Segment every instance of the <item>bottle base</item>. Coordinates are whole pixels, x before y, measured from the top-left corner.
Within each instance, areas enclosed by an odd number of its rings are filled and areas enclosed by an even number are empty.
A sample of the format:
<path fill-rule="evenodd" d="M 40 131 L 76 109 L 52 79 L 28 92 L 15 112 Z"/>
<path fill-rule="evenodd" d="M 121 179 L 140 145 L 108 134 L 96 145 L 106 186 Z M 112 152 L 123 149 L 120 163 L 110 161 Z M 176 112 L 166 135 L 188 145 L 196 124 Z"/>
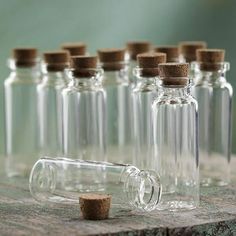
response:
<path fill-rule="evenodd" d="M 164 202 L 160 202 L 157 208 L 157 210 L 161 210 L 164 211 L 162 210 L 175 211 L 185 211 L 192 210 L 196 208 L 197 208 L 197 206 L 195 202 L 183 201 L 166 201 Z"/>

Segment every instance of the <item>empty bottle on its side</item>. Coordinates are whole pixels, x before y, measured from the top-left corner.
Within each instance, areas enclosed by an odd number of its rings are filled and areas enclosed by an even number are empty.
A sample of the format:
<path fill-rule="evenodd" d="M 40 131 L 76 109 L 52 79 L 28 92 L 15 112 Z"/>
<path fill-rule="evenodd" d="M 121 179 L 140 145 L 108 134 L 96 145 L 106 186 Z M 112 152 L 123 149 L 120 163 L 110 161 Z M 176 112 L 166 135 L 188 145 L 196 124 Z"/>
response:
<path fill-rule="evenodd" d="M 153 103 L 154 137 L 155 165 L 153 164 L 159 174 L 163 190 L 161 201 L 158 207 L 161 210 L 184 210 L 196 208 L 199 204 L 199 172 L 198 149 L 198 122 L 197 101 L 190 95 L 189 91 L 188 64 L 184 63 L 168 63 L 164 64 L 159 64 L 159 75 L 162 82 L 159 89 L 160 93 Z"/>
<path fill-rule="evenodd" d="M 5 131 L 6 171 L 8 176 L 25 176 L 29 175 L 32 165 L 39 157 L 39 133 L 38 126 L 37 103 L 37 86 L 40 81 L 40 76 L 39 61 L 37 57 L 37 50 L 34 48 L 17 48 L 13 50 L 13 57 L 9 61 L 9 66 L 11 70 L 9 77 L 4 81 L 5 103 Z"/>
<path fill-rule="evenodd" d="M 66 51 L 57 51 L 55 52 L 48 52 L 44 53 L 44 62 L 42 66 L 42 74 L 43 72 L 42 82 L 37 86 L 38 102 L 39 128 L 40 143 L 41 153 L 47 156 L 53 156 L 62 155 L 62 134 L 63 136 L 62 127 L 62 96 L 61 91 L 66 87 L 68 80 L 65 69 L 69 67 L 69 53 Z"/>
<path fill-rule="evenodd" d="M 166 54 L 162 53 L 142 53 L 137 56 L 138 66 L 133 71 L 136 78 L 136 82 L 131 92 L 132 120 L 132 135 L 134 152 L 133 155 L 133 164 L 142 169 L 152 169 L 154 161 L 153 158 L 153 123 L 152 108 L 152 104 L 158 93 L 157 81 L 158 75 L 158 64 L 166 62 Z"/>
<path fill-rule="evenodd" d="M 107 111 L 106 129 L 107 151 L 107 155 L 108 161 L 112 162 L 125 163 L 132 163 L 132 154 L 131 131 L 131 126 L 130 89 L 128 77 L 128 69 L 127 64 L 125 60 L 125 49 L 102 49 L 98 51 L 99 59 L 104 72 L 102 83 L 107 96 L 107 101 L 106 105 Z"/>
<path fill-rule="evenodd" d="M 229 70 L 229 63 L 224 61 L 225 50 L 216 49 L 203 49 L 197 51 L 197 62 L 195 67 L 196 81 L 197 81 L 193 89 L 193 94 L 198 101 L 199 109 L 199 134 L 200 156 L 200 167 L 201 183 L 206 186 L 213 185 L 227 185 L 230 181 L 230 169 L 231 147 L 231 128 L 232 102 L 233 90 L 231 85 L 227 81 L 225 76 L 227 71 Z"/>

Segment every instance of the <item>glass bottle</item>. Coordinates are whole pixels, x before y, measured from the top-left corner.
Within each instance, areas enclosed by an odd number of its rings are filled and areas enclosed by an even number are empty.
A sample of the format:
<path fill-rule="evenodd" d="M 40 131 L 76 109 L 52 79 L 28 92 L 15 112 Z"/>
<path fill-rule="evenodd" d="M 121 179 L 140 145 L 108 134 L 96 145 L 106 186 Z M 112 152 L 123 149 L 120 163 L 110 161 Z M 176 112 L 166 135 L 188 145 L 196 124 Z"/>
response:
<path fill-rule="evenodd" d="M 29 175 L 32 165 L 39 157 L 38 133 L 37 120 L 37 93 L 36 88 L 40 80 L 40 72 L 38 64 L 37 49 L 33 48 L 17 48 L 13 50 L 13 58 L 9 60 L 9 65 L 11 72 L 9 76 L 4 82 L 5 104 L 5 131 L 6 145 L 5 149 L 6 155 L 6 172 L 8 176 L 25 176 Z"/>
<path fill-rule="evenodd" d="M 204 49 L 207 47 L 207 43 L 203 41 L 184 41 L 179 43 L 179 48 L 181 56 L 183 61 L 190 63 L 192 63 L 190 67 L 189 73 L 190 81 L 193 85 L 194 83 L 194 81 L 193 80 L 195 76 L 194 75 L 194 70 L 195 72 L 194 65 L 196 64 L 192 62 L 196 62 L 196 51 L 199 49 Z"/>
<path fill-rule="evenodd" d="M 97 57 L 93 56 L 78 56 L 74 57 L 71 57 L 73 69 L 70 72 L 71 81 L 67 88 L 63 89 L 62 93 L 63 99 L 63 154 L 74 159 L 82 159 L 87 160 L 102 161 L 106 160 L 106 137 L 105 139 L 106 129 L 105 125 L 106 123 L 106 95 L 101 85 L 102 70 L 97 67 Z"/>
<path fill-rule="evenodd" d="M 70 54 L 70 56 L 82 56 L 86 55 L 87 45 L 85 43 L 81 42 L 73 42 L 71 43 L 65 43 L 61 45 L 61 47 L 63 50 L 67 50 Z"/>
<path fill-rule="evenodd" d="M 165 64 L 159 64 L 159 75 L 162 82 L 160 89 L 161 93 L 153 103 L 154 129 L 154 141 L 155 161 L 153 164 L 159 174 L 163 190 L 162 198 L 158 207 L 158 209 L 163 210 L 165 209 L 174 211 L 192 209 L 199 205 L 199 178 L 198 143 L 198 123 L 197 102 L 189 93 L 188 63 L 167 63 Z"/>
<path fill-rule="evenodd" d="M 42 82 L 37 86 L 38 102 L 39 128 L 39 132 L 41 153 L 44 155 L 55 156 L 62 154 L 62 99 L 61 91 L 66 87 L 68 80 L 66 75 L 65 70 L 69 65 L 69 53 L 66 51 L 57 51 L 53 52 L 48 52 L 44 53 L 44 62 L 42 70 L 43 74 Z"/>
<path fill-rule="evenodd" d="M 166 59 L 166 54 L 162 53 L 145 53 L 137 55 L 137 59 L 139 66 L 135 68 L 133 72 L 136 77 L 136 83 L 132 90 L 131 94 L 133 121 L 132 125 L 133 129 L 133 143 L 134 147 L 133 160 L 134 165 L 141 169 L 151 169 L 153 164 L 153 131 L 152 108 L 151 110 L 152 104 L 158 93 L 157 88 L 158 64 L 161 63 L 165 63 Z"/>
<path fill-rule="evenodd" d="M 152 46 L 150 42 L 146 41 L 130 41 L 126 43 L 127 53 L 127 58 L 129 61 L 128 77 L 129 77 L 130 84 L 133 85 L 135 84 L 135 77 L 133 74 L 133 69 L 138 65 L 137 60 L 137 55 L 143 53 L 150 52 Z"/>
<path fill-rule="evenodd" d="M 107 114 L 106 127 L 107 131 L 106 135 L 107 141 L 107 155 L 108 161 L 112 162 L 127 163 L 132 163 L 132 154 L 131 131 L 131 118 L 130 109 L 131 105 L 130 96 L 130 90 L 127 72 L 127 65 L 125 61 L 125 49 L 102 49 L 98 50 L 98 54 L 101 65 L 104 70 L 103 81 L 103 86 L 106 92 L 107 96 L 107 102 L 106 106 L 107 110 Z"/>
<path fill-rule="evenodd" d="M 198 80 L 193 88 L 193 95 L 197 98 L 199 109 L 199 136 L 200 158 L 200 166 L 201 184 L 205 186 L 214 185 L 227 185 L 230 181 L 230 170 L 231 148 L 231 130 L 232 102 L 233 90 L 231 85 L 227 81 L 225 75 L 229 68 L 229 63 L 224 61 L 224 50 L 213 49 L 197 50 L 197 62 L 195 68 L 195 72 Z"/>
<path fill-rule="evenodd" d="M 183 62 L 183 60 L 180 54 L 180 52 L 178 46 L 172 45 L 168 45 L 166 46 L 159 46 L 154 48 L 154 51 L 160 53 L 165 53 L 167 57 L 166 60 L 166 62 L 174 62 L 178 63 Z"/>
<path fill-rule="evenodd" d="M 155 209 L 160 199 L 161 193 L 161 187 L 158 175 L 153 171 L 141 171 L 137 168 L 130 165 L 101 162 L 77 160 L 73 160 L 65 158 L 42 158 L 37 161 L 32 169 L 29 181 L 30 192 L 35 199 L 40 202 L 46 204 L 52 203 L 71 204 L 79 204 L 79 198 L 80 194 L 85 192 L 104 193 L 112 195 L 112 205 L 115 207 L 130 207 L 146 211 L 150 211 Z M 84 186 L 83 191 L 76 191 L 73 189 L 68 190 L 58 177 L 58 173 L 62 173 L 65 167 L 70 170 L 73 177 L 72 181 L 81 185 Z M 80 177 L 78 180 L 78 173 L 80 173 Z M 108 178 L 104 178 L 105 175 Z"/>

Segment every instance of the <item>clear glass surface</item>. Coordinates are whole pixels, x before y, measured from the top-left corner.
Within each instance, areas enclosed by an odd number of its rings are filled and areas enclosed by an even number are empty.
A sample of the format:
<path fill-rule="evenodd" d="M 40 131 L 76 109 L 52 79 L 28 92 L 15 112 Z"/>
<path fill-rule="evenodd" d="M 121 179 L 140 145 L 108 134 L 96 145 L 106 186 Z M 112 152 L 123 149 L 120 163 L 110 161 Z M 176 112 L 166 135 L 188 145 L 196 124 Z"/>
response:
<path fill-rule="evenodd" d="M 154 127 L 154 135 L 155 157 L 156 162 L 152 164 L 160 175 L 163 190 L 162 199 L 157 209 L 164 210 L 181 210 L 192 209 L 198 206 L 199 202 L 199 174 L 198 151 L 198 123 L 197 102 L 189 93 L 189 88 L 172 86 L 164 87 L 160 86 L 161 93 L 153 103 Z"/>
<path fill-rule="evenodd" d="M 67 77 L 65 72 L 48 72 L 44 71 L 42 82 L 37 86 L 38 102 L 39 125 L 39 129 L 40 145 L 42 155 L 56 156 L 62 154 L 62 134 L 63 136 L 62 127 L 62 96 L 61 91 L 66 87 L 67 83 Z"/>
<path fill-rule="evenodd" d="M 155 77 L 148 78 L 140 76 L 141 69 L 135 67 L 134 72 L 136 76 L 136 84 L 133 88 L 131 94 L 133 123 L 132 124 L 133 129 L 132 135 L 134 148 L 133 157 L 133 162 L 136 167 L 143 169 L 152 169 L 154 160 L 153 159 L 153 123 L 152 104 L 154 100 L 157 96 L 157 78 Z"/>
<path fill-rule="evenodd" d="M 17 68 L 14 61 L 10 59 L 9 64 L 11 71 L 10 76 L 4 81 L 5 109 L 5 129 L 6 145 L 5 149 L 6 155 L 6 172 L 8 176 L 28 176 L 33 165 L 33 164 L 39 157 L 38 123 L 37 106 L 37 93 L 36 89 L 38 84 L 40 81 L 40 77 L 38 65 L 28 68 Z"/>
<path fill-rule="evenodd" d="M 131 207 L 146 211 L 150 211 L 155 209 L 160 199 L 161 193 L 161 189 L 159 177 L 154 171 L 141 171 L 134 166 L 104 162 L 99 162 L 78 160 L 74 160 L 63 158 L 42 158 L 37 161 L 32 170 L 29 181 L 30 192 L 34 198 L 42 203 L 78 204 L 80 194 L 86 192 L 99 193 L 103 193 L 112 195 L 112 205 L 122 207 Z M 71 185 L 80 184 L 80 191 L 72 189 L 65 188 L 65 185 L 60 176 L 66 169 L 69 170 L 73 178 L 70 180 L 75 183 Z M 78 179 L 78 172 L 80 176 Z"/>
<path fill-rule="evenodd" d="M 106 139 L 107 137 L 107 153 L 108 161 L 112 162 L 127 163 L 132 163 L 132 154 L 131 131 L 131 117 L 130 112 L 131 106 L 130 89 L 127 75 L 127 71 L 128 70 L 124 69 L 119 71 L 105 71 L 103 79 L 103 86 L 107 94 L 107 120 L 106 124 L 107 132 Z"/>
<path fill-rule="evenodd" d="M 200 166 L 201 184 L 205 186 L 214 185 L 227 185 L 230 181 L 230 167 L 231 145 L 231 127 L 232 105 L 232 100 L 233 90 L 231 85 L 226 80 L 225 75 L 226 69 L 227 71 L 229 66 L 226 62 L 219 71 L 213 72 L 201 71 L 197 70 L 197 81 L 193 89 L 193 94 L 198 101 L 199 111 L 199 136 Z"/>

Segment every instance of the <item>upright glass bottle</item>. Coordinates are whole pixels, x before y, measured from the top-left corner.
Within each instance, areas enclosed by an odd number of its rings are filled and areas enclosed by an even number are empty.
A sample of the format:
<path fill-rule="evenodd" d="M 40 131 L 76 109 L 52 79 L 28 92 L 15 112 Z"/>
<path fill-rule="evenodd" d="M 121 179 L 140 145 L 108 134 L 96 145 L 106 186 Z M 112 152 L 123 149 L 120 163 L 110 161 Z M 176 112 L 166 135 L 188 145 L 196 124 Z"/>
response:
<path fill-rule="evenodd" d="M 197 99 L 199 107 L 199 134 L 200 156 L 200 167 L 201 183 L 206 186 L 211 185 L 225 185 L 229 183 L 230 179 L 230 168 L 231 146 L 231 128 L 232 102 L 233 90 L 231 85 L 227 81 L 225 75 L 229 68 L 229 63 L 224 62 L 225 51 L 218 49 L 203 49 L 197 51 L 197 62 L 195 68 L 195 73 L 197 77 L 195 86 L 193 88 L 193 94 Z"/>
<path fill-rule="evenodd" d="M 159 64 L 159 75 L 162 82 L 160 87 L 161 93 L 153 103 L 154 129 L 154 146 L 156 163 L 152 164 L 160 175 L 160 178 L 163 189 L 162 199 L 158 208 L 161 209 L 173 210 L 192 209 L 198 206 L 199 202 L 199 174 L 198 151 L 198 123 L 197 102 L 189 93 L 188 64 L 182 63 L 168 63 L 164 64 Z"/>
<path fill-rule="evenodd" d="M 70 56 L 82 56 L 86 55 L 86 53 L 87 45 L 85 43 L 81 42 L 76 42 L 72 43 L 65 43 L 61 45 L 61 47 L 63 50 L 67 50 L 70 54 Z"/>
<path fill-rule="evenodd" d="M 37 49 L 33 48 L 17 48 L 13 50 L 13 58 L 9 60 L 9 65 L 11 72 L 9 76 L 4 82 L 5 102 L 5 117 L 6 159 L 6 171 L 8 176 L 25 176 L 29 175 L 32 165 L 39 157 L 38 133 L 37 120 L 38 119 L 37 112 L 37 86 L 40 81 L 40 73 L 37 55 Z"/>
<path fill-rule="evenodd" d="M 203 41 L 185 41 L 179 43 L 179 48 L 182 59 L 182 60 L 186 61 L 184 62 L 192 63 L 190 67 L 189 75 L 191 83 L 194 83 L 193 78 L 195 77 L 194 74 L 195 69 L 194 68 L 195 63 L 192 62 L 196 62 L 196 51 L 199 49 L 204 49 L 207 47 L 207 43 Z"/>
<path fill-rule="evenodd" d="M 151 43 L 147 41 L 130 41 L 126 43 L 127 53 L 128 51 L 127 55 L 129 60 L 129 72 L 128 74 L 130 83 L 132 84 L 134 83 L 135 85 L 135 77 L 133 74 L 133 69 L 138 65 L 137 60 L 137 55 L 143 53 L 150 52 L 151 50 Z"/>
<path fill-rule="evenodd" d="M 131 94 L 133 121 L 132 126 L 133 130 L 132 134 L 134 147 L 133 160 L 134 165 L 142 169 L 151 169 L 153 166 L 153 127 L 152 104 L 158 93 L 157 88 L 158 64 L 166 62 L 166 54 L 162 53 L 144 53 L 137 56 L 138 66 L 133 71 L 136 78 L 136 83 L 132 90 Z"/>
<path fill-rule="evenodd" d="M 166 45 L 168 46 L 159 46 L 154 48 L 154 51 L 160 53 L 165 53 L 167 57 L 166 60 L 166 62 L 175 62 L 180 63 L 178 62 L 183 62 L 182 57 L 181 59 L 180 52 L 178 46 Z"/>
<path fill-rule="evenodd" d="M 37 86 L 38 100 L 39 129 L 40 144 L 41 152 L 44 156 L 55 156 L 63 154 L 62 153 L 62 94 L 61 96 L 62 89 L 66 87 L 68 80 L 66 75 L 65 70 L 69 65 L 69 53 L 66 51 L 57 51 L 55 52 L 48 52 L 44 53 L 44 62 L 42 70 L 43 74 L 42 82 Z"/>
<path fill-rule="evenodd" d="M 105 136 L 106 132 L 106 108 L 105 93 L 101 85 L 102 70 L 97 68 L 97 57 L 93 56 L 77 56 L 75 57 L 71 57 L 72 61 L 71 80 L 67 88 L 63 89 L 62 93 L 63 99 L 63 151 L 66 156 L 75 159 L 79 159 L 99 161 L 104 161 L 106 158 L 106 140 Z"/>
<path fill-rule="evenodd" d="M 132 155 L 131 132 L 130 95 L 130 91 L 128 78 L 127 73 L 127 66 L 125 60 L 125 49 L 102 49 L 98 50 L 98 54 L 101 65 L 104 70 L 103 82 L 103 86 L 107 94 L 107 114 L 106 127 L 107 131 L 106 135 L 107 143 L 107 153 L 108 161 L 112 162 L 125 163 L 132 163 Z"/>

